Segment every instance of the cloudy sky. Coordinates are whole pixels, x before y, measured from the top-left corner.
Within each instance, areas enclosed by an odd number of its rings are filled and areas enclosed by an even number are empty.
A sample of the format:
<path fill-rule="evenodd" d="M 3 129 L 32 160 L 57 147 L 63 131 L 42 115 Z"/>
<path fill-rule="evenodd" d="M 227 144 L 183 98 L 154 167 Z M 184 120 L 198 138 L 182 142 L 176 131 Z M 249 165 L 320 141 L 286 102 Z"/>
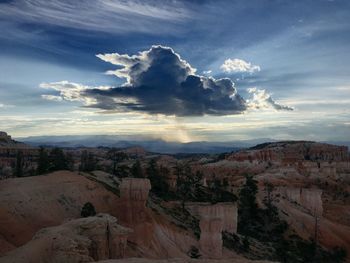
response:
<path fill-rule="evenodd" d="M 0 2 L 0 128 L 16 137 L 37 135 L 101 134 L 131 135 L 186 142 L 203 140 L 214 141 L 240 140 L 258 138 L 342 141 L 350 139 L 350 0 L 257 0 L 253 1 L 235 0 L 188 1 L 172 0 L 167 1 L 85 0 L 6 0 Z"/>

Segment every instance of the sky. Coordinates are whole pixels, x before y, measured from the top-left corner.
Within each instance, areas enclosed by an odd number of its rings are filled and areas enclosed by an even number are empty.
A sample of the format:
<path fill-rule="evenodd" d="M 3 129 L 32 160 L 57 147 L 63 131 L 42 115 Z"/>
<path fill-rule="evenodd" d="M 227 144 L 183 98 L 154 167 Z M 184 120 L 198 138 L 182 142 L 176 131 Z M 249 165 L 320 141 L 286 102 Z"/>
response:
<path fill-rule="evenodd" d="M 0 129 L 16 137 L 47 135 L 90 135 L 101 134 L 156 138 L 172 141 L 230 141 L 263 138 L 286 140 L 350 141 L 350 0 L 251 0 L 186 0 L 139 1 L 113 0 L 78 1 L 68 0 L 0 0 Z"/>

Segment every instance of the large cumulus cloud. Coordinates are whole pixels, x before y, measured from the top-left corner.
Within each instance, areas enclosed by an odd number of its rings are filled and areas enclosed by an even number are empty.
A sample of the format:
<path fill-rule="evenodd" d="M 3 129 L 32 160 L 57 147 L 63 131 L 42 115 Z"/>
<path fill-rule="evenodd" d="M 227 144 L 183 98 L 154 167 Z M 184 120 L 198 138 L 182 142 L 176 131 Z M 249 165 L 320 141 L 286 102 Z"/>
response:
<path fill-rule="evenodd" d="M 107 73 L 125 79 L 125 83 L 118 87 L 89 87 L 69 82 L 52 83 L 52 88 L 59 92 L 57 96 L 65 100 L 81 101 L 86 106 L 111 111 L 138 111 L 153 114 L 160 114 L 182 116 L 223 115 L 239 114 L 247 110 L 251 106 L 237 92 L 233 82 L 227 78 L 217 79 L 210 77 L 196 75 L 196 70 L 169 47 L 153 46 L 148 50 L 131 56 L 124 54 L 113 53 L 109 54 L 98 54 L 97 57 L 104 61 L 116 65 L 116 69 L 108 71 Z M 271 98 L 271 103 L 266 103 L 279 111 L 285 109 L 276 107 Z M 42 85 L 45 89 L 51 86 L 50 82 Z"/>
<path fill-rule="evenodd" d="M 245 102 L 237 92 L 231 79 L 216 79 L 195 75 L 196 70 L 169 47 L 157 46 L 153 46 L 150 50 L 141 52 L 137 56 L 121 55 L 117 53 L 96 55 L 101 59 L 122 68 L 106 73 L 115 75 L 118 77 L 125 78 L 126 82 L 122 87 L 112 88 L 108 90 L 94 89 L 90 89 L 85 91 L 84 95 L 97 99 L 97 104 L 92 106 L 104 109 L 117 109 L 121 107 L 136 111 L 142 111 L 150 113 L 158 113 L 162 114 L 184 116 L 209 114 L 214 115 L 235 114 L 244 111 L 246 108 Z"/>

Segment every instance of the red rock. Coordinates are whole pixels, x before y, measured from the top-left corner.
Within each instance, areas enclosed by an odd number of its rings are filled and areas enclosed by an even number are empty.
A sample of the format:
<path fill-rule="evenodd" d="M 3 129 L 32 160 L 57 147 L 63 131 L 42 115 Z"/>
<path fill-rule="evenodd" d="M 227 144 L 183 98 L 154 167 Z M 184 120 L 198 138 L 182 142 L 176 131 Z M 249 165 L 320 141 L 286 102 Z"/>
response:
<path fill-rule="evenodd" d="M 34 236 L 32 240 L 23 246 L 12 251 L 4 257 L 0 259 L 0 262 L 14 262 L 18 263 L 37 262 L 65 262 L 69 263 L 99 261 L 97 260 L 124 258 L 127 242 L 127 237 L 132 230 L 118 225 L 116 218 L 106 214 L 100 214 L 96 216 L 78 219 L 67 222 L 59 226 L 42 229 Z"/>

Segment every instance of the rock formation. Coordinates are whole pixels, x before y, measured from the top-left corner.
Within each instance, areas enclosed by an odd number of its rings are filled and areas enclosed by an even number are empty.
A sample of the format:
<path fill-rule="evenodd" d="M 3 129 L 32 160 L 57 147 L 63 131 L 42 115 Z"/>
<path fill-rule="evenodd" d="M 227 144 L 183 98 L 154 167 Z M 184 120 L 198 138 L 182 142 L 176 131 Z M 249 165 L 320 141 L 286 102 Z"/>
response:
<path fill-rule="evenodd" d="M 233 234 L 237 233 L 237 218 L 238 216 L 237 203 L 227 202 L 221 202 L 214 205 L 214 206 L 222 210 L 222 215 L 221 219 L 223 220 L 223 231 L 225 231 Z M 212 207 L 211 203 L 190 202 L 186 204 L 186 208 L 191 214 L 199 219 L 201 219 L 206 211 L 204 207 Z"/>
<path fill-rule="evenodd" d="M 285 165 L 297 163 L 299 161 L 309 160 L 314 161 L 348 161 L 349 157 L 348 148 L 345 146 L 339 146 L 321 143 L 302 141 L 285 141 L 287 142 L 266 143 L 258 145 L 247 150 L 240 151 L 227 157 L 228 160 L 256 162 L 277 162 L 285 164 Z"/>
<path fill-rule="evenodd" d="M 223 223 L 223 210 L 221 206 L 217 206 L 204 206 L 198 209 L 201 216 L 200 225 L 201 232 L 199 244 L 202 251 L 208 258 L 222 258 L 222 248 L 223 242 L 222 237 Z"/>
<path fill-rule="evenodd" d="M 14 262 L 18 263 L 37 262 L 64 262 L 68 263 L 97 261 L 99 260 L 123 258 L 127 244 L 127 237 L 132 230 L 121 226 L 117 224 L 117 219 L 107 214 L 98 214 L 97 216 L 78 219 L 73 220 L 56 227 L 45 228 L 41 230 L 34 236 L 32 240 L 25 245 L 10 252 L 4 257 L 0 259 L 0 263 Z"/>
<path fill-rule="evenodd" d="M 28 171 L 36 168 L 36 159 L 38 155 L 38 149 L 29 146 L 23 143 L 18 142 L 12 139 L 8 134 L 4 132 L 0 132 L 0 179 L 1 179 L 13 176 L 13 171 L 12 167 L 16 166 L 17 157 L 20 152 L 21 155 L 23 171 Z"/>
<path fill-rule="evenodd" d="M 205 257 L 210 258 L 222 258 L 222 231 L 226 231 L 232 233 L 236 233 L 237 229 L 237 208 L 236 204 L 228 203 L 218 203 L 214 205 L 211 205 L 207 203 L 188 203 L 186 207 L 192 214 L 200 219 L 200 227 L 201 231 L 199 245 L 200 243 L 200 248 Z"/>
<path fill-rule="evenodd" d="M 321 217 L 323 212 L 322 198 L 322 190 L 318 189 L 297 188 L 285 187 L 279 187 L 278 186 L 277 191 L 279 193 L 290 201 L 290 202 L 294 202 L 306 209 L 311 215 Z"/>
<path fill-rule="evenodd" d="M 31 240 L 34 234 L 42 228 L 59 225 L 64 221 L 68 219 L 80 217 L 80 212 L 82 207 L 86 202 L 90 202 L 94 205 L 97 212 L 108 213 L 117 216 L 115 212 L 115 205 L 118 201 L 118 197 L 113 193 L 106 190 L 103 186 L 76 173 L 65 171 L 61 171 L 42 176 L 38 176 L 21 178 L 12 178 L 0 181 L 0 235 L 8 242 L 16 247 L 20 246 Z"/>
<path fill-rule="evenodd" d="M 151 220 L 148 209 L 146 208 L 146 204 L 151 186 L 149 179 L 137 178 L 123 178 L 120 187 L 120 199 L 118 203 L 118 219 L 124 224 L 134 229 L 134 234 L 130 236 L 130 240 L 134 242 L 139 245 L 148 246 L 150 241 L 147 237 L 151 238 L 152 234 L 152 227 Z"/>

